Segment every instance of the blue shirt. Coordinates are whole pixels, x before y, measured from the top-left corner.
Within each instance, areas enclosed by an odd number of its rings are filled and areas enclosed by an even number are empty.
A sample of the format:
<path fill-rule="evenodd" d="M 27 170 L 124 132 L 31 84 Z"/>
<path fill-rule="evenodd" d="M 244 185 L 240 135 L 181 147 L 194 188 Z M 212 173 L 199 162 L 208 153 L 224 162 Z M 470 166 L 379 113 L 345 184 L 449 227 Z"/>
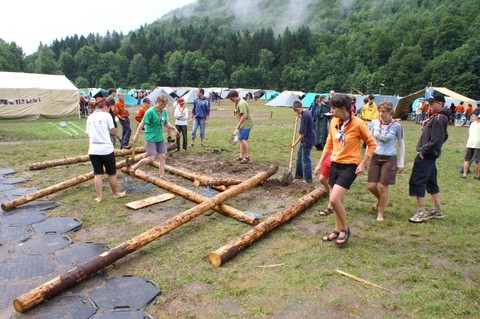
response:
<path fill-rule="evenodd" d="M 304 110 L 301 115 L 300 126 L 299 133 L 303 135 L 305 135 L 304 136 L 301 142 L 304 146 L 308 147 L 312 147 L 315 145 L 316 139 L 312 115 L 310 111 L 306 111 Z"/>
<path fill-rule="evenodd" d="M 403 127 L 399 123 L 392 119 L 389 124 L 381 124 L 379 120 L 375 119 L 376 120 L 372 120 L 370 128 L 371 132 L 377 143 L 377 146 L 374 152 L 374 154 L 386 156 L 395 156 L 397 152 L 396 149 L 396 139 L 401 140 L 404 138 Z"/>
<path fill-rule="evenodd" d="M 195 118 L 205 118 L 210 115 L 210 100 L 204 96 L 201 98 L 196 98 L 193 103 L 192 114 L 193 114 Z"/>

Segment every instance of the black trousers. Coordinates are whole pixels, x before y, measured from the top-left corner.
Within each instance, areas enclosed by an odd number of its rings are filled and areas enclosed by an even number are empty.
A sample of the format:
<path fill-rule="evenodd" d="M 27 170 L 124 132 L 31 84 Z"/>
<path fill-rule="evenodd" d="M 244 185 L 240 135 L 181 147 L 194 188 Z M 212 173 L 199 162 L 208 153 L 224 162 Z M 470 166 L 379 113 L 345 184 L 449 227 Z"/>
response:
<path fill-rule="evenodd" d="M 177 130 L 179 131 L 182 137 L 182 142 L 183 140 L 182 147 L 185 151 L 187 148 L 187 125 L 176 125 Z M 177 135 L 176 138 L 176 143 L 177 149 L 180 149 L 180 135 Z"/>

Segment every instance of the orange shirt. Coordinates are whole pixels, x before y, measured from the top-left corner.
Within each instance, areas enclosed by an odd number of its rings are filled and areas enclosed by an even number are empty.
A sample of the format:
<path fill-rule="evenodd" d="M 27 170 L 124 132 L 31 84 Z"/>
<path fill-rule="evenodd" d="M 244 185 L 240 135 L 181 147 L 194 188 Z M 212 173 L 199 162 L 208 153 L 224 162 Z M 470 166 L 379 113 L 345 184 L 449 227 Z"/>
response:
<path fill-rule="evenodd" d="M 468 105 L 465 111 L 465 114 L 468 115 L 470 115 L 473 111 L 473 107 L 469 106 Z"/>
<path fill-rule="evenodd" d="M 125 103 L 123 100 L 117 100 L 115 103 L 115 107 L 114 114 L 118 117 L 122 119 L 129 117 L 129 113 Z"/>
<path fill-rule="evenodd" d="M 144 103 L 139 109 L 136 114 L 135 117 L 136 121 L 141 122 L 141 120 L 142 120 L 145 113 L 147 111 L 149 107 L 147 107 Z"/>
<path fill-rule="evenodd" d="M 456 106 L 456 112 L 458 112 L 463 113 L 464 111 L 464 105 L 460 104 Z"/>
<path fill-rule="evenodd" d="M 376 142 L 369 129 L 361 119 L 355 116 L 351 116 L 351 121 L 344 126 L 344 138 L 337 138 L 340 126 L 340 119 L 336 118 L 332 119 L 330 124 L 329 133 L 324 150 L 327 153 L 333 150 L 330 161 L 343 164 L 358 164 L 361 162 L 362 146 L 364 141 L 368 147 L 365 154 L 371 158 L 376 147 Z"/>

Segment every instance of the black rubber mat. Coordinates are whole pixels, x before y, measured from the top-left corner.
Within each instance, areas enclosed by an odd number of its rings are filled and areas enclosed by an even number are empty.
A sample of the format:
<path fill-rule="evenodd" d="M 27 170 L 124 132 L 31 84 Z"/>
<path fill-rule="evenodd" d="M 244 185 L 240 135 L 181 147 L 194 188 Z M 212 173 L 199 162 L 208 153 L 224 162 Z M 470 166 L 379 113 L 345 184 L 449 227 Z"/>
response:
<path fill-rule="evenodd" d="M 17 317 L 17 318 L 53 319 L 86 319 L 91 317 L 97 310 L 93 304 L 87 299 L 80 296 L 65 296 L 61 297 L 59 296 L 37 307 L 36 307 Z"/>
<path fill-rule="evenodd" d="M 19 206 L 18 207 L 18 208 L 23 209 L 31 209 L 43 211 L 43 210 L 47 210 L 55 208 L 59 206 L 56 202 L 52 201 L 35 200 L 37 201 L 32 201 Z"/>
<path fill-rule="evenodd" d="M 16 209 L 6 214 L 0 214 L 0 224 L 7 225 L 29 225 L 33 223 L 37 223 L 47 218 L 46 214 L 40 211 L 34 210 Z"/>
<path fill-rule="evenodd" d="M 115 310 L 137 310 L 149 304 L 161 292 L 161 288 L 156 284 L 142 277 L 123 276 L 110 279 L 100 285 L 92 290 L 89 295 L 98 308 L 108 311 Z"/>
<path fill-rule="evenodd" d="M 32 227 L 36 233 L 40 233 L 53 232 L 59 233 L 59 234 L 78 230 L 82 225 L 81 221 L 75 218 L 71 217 L 50 217 L 38 223 L 32 224 Z"/>
<path fill-rule="evenodd" d="M 11 189 L 3 191 L 4 195 L 8 197 L 19 197 L 24 196 L 31 193 L 35 192 L 39 189 L 35 188 L 18 188 L 16 187 Z"/>
<path fill-rule="evenodd" d="M 23 182 L 28 181 L 28 178 L 19 177 L 17 178 L 5 178 L 1 180 L 1 183 L 4 184 L 15 184 Z"/>
<path fill-rule="evenodd" d="M 9 168 L 2 168 L 4 169 L 0 169 L 0 175 L 8 175 L 16 173 L 17 171 L 13 169 Z"/>
<path fill-rule="evenodd" d="M 10 184 L 2 184 L 1 181 L 3 180 L 0 180 L 0 192 L 4 192 L 6 190 L 10 190 L 15 188 L 15 186 Z"/>
<path fill-rule="evenodd" d="M 54 254 L 55 258 L 59 264 L 64 265 L 68 268 L 73 268 L 78 264 L 85 261 L 94 256 L 99 255 L 109 249 L 106 245 L 98 243 L 74 243 L 61 250 L 56 251 Z"/>
<path fill-rule="evenodd" d="M 50 261 L 47 255 L 16 255 L 0 264 L 0 280 L 11 279 L 25 279 L 43 276 L 47 274 L 52 271 L 55 267 L 54 263 Z"/>
<path fill-rule="evenodd" d="M 68 236 L 62 234 L 52 233 L 45 233 L 43 234 L 37 234 L 29 238 L 25 241 L 18 244 L 16 247 L 17 252 L 21 254 L 44 254 L 49 253 L 60 250 L 67 246 L 71 244 L 72 242 Z"/>
<path fill-rule="evenodd" d="M 29 291 L 29 289 L 26 284 L 22 282 L 2 281 L 0 279 L 0 285 L 2 285 L 2 289 L 0 289 L 0 309 L 10 309 L 9 313 L 14 313 L 13 305 L 12 303 L 15 298 Z M 0 318 L 10 318 L 9 316 L 5 316 L 4 312 L 0 313 Z M 4 289 L 3 287 L 7 287 L 9 289 Z"/>
<path fill-rule="evenodd" d="M 23 241 L 27 239 L 33 235 L 33 233 L 29 227 L 25 225 L 14 225 L 4 226 L 0 225 L 0 245 L 5 246 L 14 244 Z"/>
<path fill-rule="evenodd" d="M 95 314 L 91 319 L 155 319 L 151 315 L 145 312 L 141 311 L 111 311 L 113 312 L 99 313 Z"/>

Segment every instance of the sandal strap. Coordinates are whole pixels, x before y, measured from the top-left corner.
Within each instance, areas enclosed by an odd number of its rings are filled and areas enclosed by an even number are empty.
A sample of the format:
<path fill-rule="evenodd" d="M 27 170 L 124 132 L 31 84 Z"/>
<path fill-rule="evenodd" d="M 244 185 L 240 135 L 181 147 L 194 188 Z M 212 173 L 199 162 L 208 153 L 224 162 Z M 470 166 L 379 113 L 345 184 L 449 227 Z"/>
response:
<path fill-rule="evenodd" d="M 329 234 L 327 235 L 322 238 L 323 241 L 331 241 L 336 240 L 339 236 L 340 234 L 341 233 L 335 230 L 334 230 Z"/>

